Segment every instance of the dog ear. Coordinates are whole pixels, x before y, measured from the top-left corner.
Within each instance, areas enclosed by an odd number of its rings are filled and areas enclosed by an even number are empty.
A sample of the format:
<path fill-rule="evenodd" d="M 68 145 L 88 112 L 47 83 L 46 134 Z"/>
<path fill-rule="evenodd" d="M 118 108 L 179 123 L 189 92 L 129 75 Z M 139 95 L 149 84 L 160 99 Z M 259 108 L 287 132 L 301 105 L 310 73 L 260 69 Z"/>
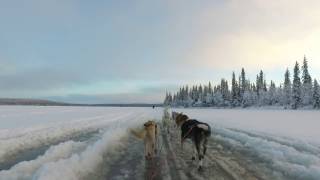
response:
<path fill-rule="evenodd" d="M 149 120 L 148 122 L 144 123 L 145 128 L 146 127 L 150 125 L 150 124 Z"/>
<path fill-rule="evenodd" d="M 186 120 L 190 118 L 188 116 L 183 114 L 181 117 L 182 120 Z"/>

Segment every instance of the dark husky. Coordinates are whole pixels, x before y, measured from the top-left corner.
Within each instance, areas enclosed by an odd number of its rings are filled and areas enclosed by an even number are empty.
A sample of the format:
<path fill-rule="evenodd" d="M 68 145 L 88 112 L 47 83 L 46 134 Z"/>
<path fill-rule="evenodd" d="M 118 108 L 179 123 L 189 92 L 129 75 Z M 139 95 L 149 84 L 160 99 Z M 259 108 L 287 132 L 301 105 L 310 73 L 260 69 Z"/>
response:
<path fill-rule="evenodd" d="M 195 159 L 196 152 L 198 154 L 199 164 L 198 170 L 201 170 L 203 165 L 203 159 L 207 149 L 207 141 L 211 134 L 211 127 L 206 123 L 200 122 L 194 119 L 190 119 L 187 115 L 180 113 L 174 115 L 177 126 L 181 128 L 181 147 L 183 147 L 183 142 L 186 138 L 191 139 L 194 145 L 194 155 L 192 156 L 192 160 L 196 160 Z"/>

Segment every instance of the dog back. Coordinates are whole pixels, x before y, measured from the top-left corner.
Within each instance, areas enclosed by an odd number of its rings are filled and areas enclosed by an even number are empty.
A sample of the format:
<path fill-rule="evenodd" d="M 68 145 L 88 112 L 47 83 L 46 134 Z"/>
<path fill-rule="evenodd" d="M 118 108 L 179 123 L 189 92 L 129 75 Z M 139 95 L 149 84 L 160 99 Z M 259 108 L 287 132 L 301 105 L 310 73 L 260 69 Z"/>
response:
<path fill-rule="evenodd" d="M 205 132 L 203 133 L 207 136 L 210 136 L 211 134 L 211 127 L 206 123 L 200 122 L 194 119 L 189 119 L 191 120 L 186 121 L 182 124 L 181 129 L 182 137 L 188 138 L 192 138 L 192 135 L 193 137 L 195 133 L 200 132 Z"/>

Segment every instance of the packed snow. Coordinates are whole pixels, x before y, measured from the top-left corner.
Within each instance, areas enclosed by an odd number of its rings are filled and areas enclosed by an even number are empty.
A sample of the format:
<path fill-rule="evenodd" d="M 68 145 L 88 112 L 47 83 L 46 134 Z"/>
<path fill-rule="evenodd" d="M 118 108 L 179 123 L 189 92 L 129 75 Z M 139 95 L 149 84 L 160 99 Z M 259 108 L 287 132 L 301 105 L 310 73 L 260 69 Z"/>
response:
<path fill-rule="evenodd" d="M 0 121 L 0 164 L 7 164 L 13 159 L 21 153 L 27 152 L 31 149 L 35 149 L 52 144 L 52 145 L 42 156 L 40 153 L 36 159 L 26 161 L 22 158 L 22 162 L 16 162 L 16 164 L 8 169 L 3 165 L 3 169 L 0 173 L 0 179 L 58 179 L 63 172 L 65 179 L 80 179 L 93 168 L 98 164 L 102 154 L 106 149 L 113 146 L 113 141 L 115 141 L 124 135 L 129 127 L 137 126 L 149 119 L 160 119 L 162 110 L 150 110 L 146 108 L 113 108 L 91 107 L 33 107 L 1 106 L 2 115 Z M 77 136 L 82 136 L 91 132 L 97 132 L 98 136 L 96 141 L 87 139 L 83 142 L 74 142 L 70 140 Z M 83 146 L 86 146 L 85 150 Z"/>
<path fill-rule="evenodd" d="M 230 144 L 234 148 L 240 149 L 247 153 L 254 158 L 265 163 L 268 168 L 274 169 L 273 173 L 279 173 L 294 179 L 320 179 L 320 122 L 318 118 L 320 116 L 320 112 L 307 110 L 303 111 L 281 110 L 252 110 L 228 109 L 175 109 L 175 111 L 186 113 L 191 117 L 202 121 L 209 122 L 214 128 L 213 132 L 216 134 L 215 138 Z"/>
<path fill-rule="evenodd" d="M 68 180 L 79 179 L 86 179 L 100 168 L 106 152 L 111 151 L 116 147 L 123 145 L 128 136 L 128 128 L 140 126 L 144 122 L 150 119 L 161 120 L 163 108 L 131 108 L 91 107 L 47 107 L 25 106 L 0 106 L 0 179 L 13 180 L 19 179 L 26 180 L 30 179 L 53 180 L 63 177 Z M 320 124 L 317 118 L 320 114 L 318 111 L 301 110 L 297 111 L 285 110 L 260 110 L 248 109 L 244 110 L 236 109 L 172 109 L 175 111 L 182 112 L 193 118 L 209 123 L 212 127 L 213 133 L 212 140 L 222 143 L 224 151 L 233 151 L 241 153 L 241 157 L 249 159 L 265 174 L 270 173 L 277 179 L 306 179 L 315 180 L 320 178 L 320 133 L 318 129 Z"/>

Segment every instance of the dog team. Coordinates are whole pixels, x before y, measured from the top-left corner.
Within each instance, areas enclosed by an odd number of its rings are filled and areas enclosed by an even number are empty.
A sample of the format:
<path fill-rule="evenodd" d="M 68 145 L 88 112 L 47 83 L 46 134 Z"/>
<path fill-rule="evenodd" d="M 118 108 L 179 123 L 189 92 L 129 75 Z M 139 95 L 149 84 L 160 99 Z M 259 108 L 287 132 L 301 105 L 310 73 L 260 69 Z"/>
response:
<path fill-rule="evenodd" d="M 191 119 L 185 114 L 172 111 L 171 115 L 166 108 L 164 112 L 162 123 L 166 133 L 170 133 L 169 129 L 170 125 L 174 121 L 177 128 L 180 129 L 181 137 L 180 135 L 181 145 L 181 149 L 183 149 L 183 144 L 186 139 L 190 139 L 192 141 L 194 154 L 192 156 L 192 160 L 198 159 L 198 170 L 203 170 L 203 160 L 207 150 L 207 141 L 211 134 L 211 127 L 207 123 L 201 122 L 195 119 Z M 144 141 L 144 147 L 145 157 L 147 160 L 151 159 L 156 155 L 157 151 L 157 145 L 158 127 L 157 123 L 153 120 L 149 120 L 144 124 L 142 129 L 130 129 L 131 133 L 136 137 Z"/>

